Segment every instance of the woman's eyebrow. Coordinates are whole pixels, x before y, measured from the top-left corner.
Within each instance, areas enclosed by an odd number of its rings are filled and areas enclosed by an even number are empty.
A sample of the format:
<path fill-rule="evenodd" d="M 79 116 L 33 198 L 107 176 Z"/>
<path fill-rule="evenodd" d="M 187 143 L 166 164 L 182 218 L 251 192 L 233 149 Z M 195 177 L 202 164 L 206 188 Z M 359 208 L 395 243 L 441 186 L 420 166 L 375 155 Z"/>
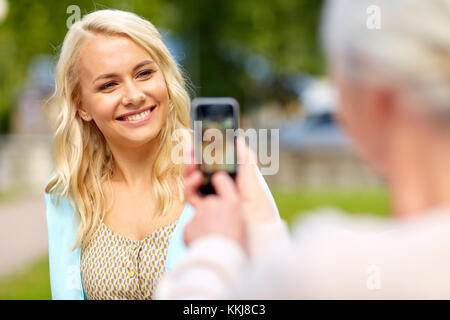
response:
<path fill-rule="evenodd" d="M 101 79 L 110 78 L 116 77 L 118 75 L 115 73 L 109 73 L 107 74 L 103 74 L 94 79 L 95 80 L 91 83 L 95 83 L 97 80 Z M 150 60 L 144 60 L 135 66 L 132 71 L 133 72 L 145 65 L 149 64 L 153 64 L 154 62 Z"/>

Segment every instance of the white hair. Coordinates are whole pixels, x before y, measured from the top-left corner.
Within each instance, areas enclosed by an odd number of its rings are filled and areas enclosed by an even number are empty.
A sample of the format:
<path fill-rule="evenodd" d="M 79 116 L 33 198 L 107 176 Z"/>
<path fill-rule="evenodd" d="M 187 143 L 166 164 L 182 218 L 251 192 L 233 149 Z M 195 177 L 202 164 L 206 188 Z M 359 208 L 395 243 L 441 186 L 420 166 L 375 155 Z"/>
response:
<path fill-rule="evenodd" d="M 347 74 L 361 81 L 378 81 L 391 82 L 407 89 L 408 93 L 415 94 L 420 98 L 424 98 L 430 111 L 435 114 L 450 113 L 450 0 L 329 0 L 325 5 L 322 18 L 322 40 L 327 57 L 333 68 L 338 67 Z M 380 28 L 370 28 L 367 24 L 373 5 L 378 7 L 380 15 Z"/>

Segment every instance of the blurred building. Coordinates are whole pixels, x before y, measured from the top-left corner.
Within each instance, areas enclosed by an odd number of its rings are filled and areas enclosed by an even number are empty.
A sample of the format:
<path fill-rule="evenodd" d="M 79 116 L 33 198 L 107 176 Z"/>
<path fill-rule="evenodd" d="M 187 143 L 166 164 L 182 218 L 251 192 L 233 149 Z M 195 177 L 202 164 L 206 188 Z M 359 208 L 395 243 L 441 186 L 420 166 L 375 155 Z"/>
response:
<path fill-rule="evenodd" d="M 54 66 L 52 56 L 36 56 L 30 63 L 27 78 L 12 110 L 11 133 L 0 137 L 0 191 L 10 189 L 21 189 L 39 192 L 43 190 L 45 184 L 48 179 L 52 169 L 51 148 L 51 133 L 55 115 L 55 110 L 49 109 L 46 103 L 53 92 L 54 86 L 53 70 Z"/>
<path fill-rule="evenodd" d="M 372 187 L 380 185 L 380 181 L 373 171 L 358 159 L 352 150 L 350 141 L 336 123 L 333 117 L 333 113 L 336 107 L 336 98 L 332 87 L 326 82 L 310 79 L 301 78 L 297 83 L 298 87 L 299 103 L 296 107 L 295 102 L 284 108 L 274 105 L 269 105 L 250 115 L 248 122 L 250 126 L 261 128 L 280 128 L 279 155 L 279 170 L 277 174 L 264 176 L 268 183 L 272 186 L 294 188 L 347 188 Z"/>

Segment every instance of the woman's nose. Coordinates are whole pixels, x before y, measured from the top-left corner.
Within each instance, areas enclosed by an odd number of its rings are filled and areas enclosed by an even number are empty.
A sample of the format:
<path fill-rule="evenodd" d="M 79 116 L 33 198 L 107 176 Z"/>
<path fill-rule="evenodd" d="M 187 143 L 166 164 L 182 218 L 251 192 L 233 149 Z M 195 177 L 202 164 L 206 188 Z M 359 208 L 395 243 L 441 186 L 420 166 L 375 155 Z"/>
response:
<path fill-rule="evenodd" d="M 146 96 L 145 95 L 134 83 L 128 83 L 123 94 L 122 102 L 125 106 L 130 104 L 137 105 L 145 101 Z"/>

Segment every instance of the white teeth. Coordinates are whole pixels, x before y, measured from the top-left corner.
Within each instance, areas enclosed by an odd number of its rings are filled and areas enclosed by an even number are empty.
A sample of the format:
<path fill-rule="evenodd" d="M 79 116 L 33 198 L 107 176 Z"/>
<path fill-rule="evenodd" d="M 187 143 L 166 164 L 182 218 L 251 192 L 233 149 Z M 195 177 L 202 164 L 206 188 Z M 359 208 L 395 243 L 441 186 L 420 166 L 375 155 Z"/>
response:
<path fill-rule="evenodd" d="M 151 111 L 149 110 L 147 110 L 141 113 L 126 117 L 125 118 L 126 121 L 137 121 L 143 119 L 149 115 Z"/>

